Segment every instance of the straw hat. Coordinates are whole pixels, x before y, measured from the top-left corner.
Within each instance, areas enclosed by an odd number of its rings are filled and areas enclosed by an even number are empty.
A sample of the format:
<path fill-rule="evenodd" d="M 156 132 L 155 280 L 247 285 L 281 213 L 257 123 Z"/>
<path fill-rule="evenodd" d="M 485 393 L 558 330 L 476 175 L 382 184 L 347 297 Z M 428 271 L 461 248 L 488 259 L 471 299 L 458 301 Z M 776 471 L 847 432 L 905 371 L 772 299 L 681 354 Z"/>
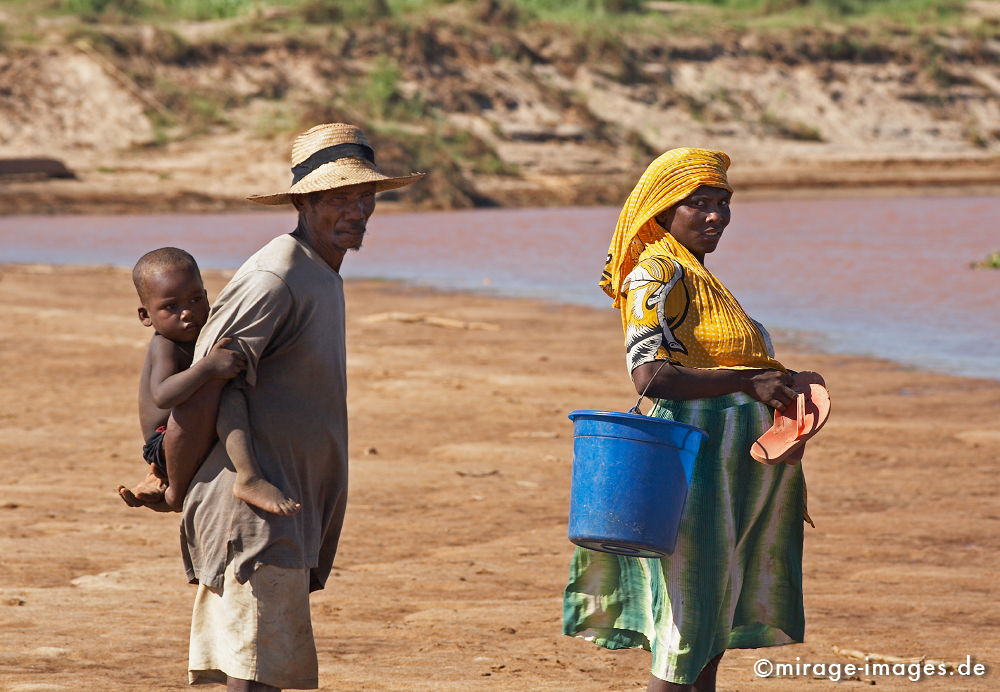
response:
<path fill-rule="evenodd" d="M 329 123 L 315 126 L 297 137 L 293 143 L 291 155 L 293 180 L 289 191 L 281 193 L 249 196 L 248 200 L 261 204 L 276 205 L 291 203 L 291 195 L 308 193 L 365 183 L 374 183 L 377 191 L 390 190 L 408 185 L 422 178 L 426 173 L 416 173 L 405 176 L 387 176 L 378 169 L 374 162 L 374 151 L 362 130 L 356 126 L 344 123 Z"/>

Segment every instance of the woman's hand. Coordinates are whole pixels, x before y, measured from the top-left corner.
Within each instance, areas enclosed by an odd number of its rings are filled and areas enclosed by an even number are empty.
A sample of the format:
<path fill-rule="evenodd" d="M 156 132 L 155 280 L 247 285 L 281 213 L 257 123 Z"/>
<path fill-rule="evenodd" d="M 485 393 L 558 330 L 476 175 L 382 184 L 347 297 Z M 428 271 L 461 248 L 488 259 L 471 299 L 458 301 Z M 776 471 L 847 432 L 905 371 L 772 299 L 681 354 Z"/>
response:
<path fill-rule="evenodd" d="M 792 389 L 793 379 L 791 375 L 777 370 L 761 370 L 759 371 L 749 371 L 744 381 L 743 391 L 759 401 L 777 410 L 782 411 L 795 400 L 797 393 Z"/>

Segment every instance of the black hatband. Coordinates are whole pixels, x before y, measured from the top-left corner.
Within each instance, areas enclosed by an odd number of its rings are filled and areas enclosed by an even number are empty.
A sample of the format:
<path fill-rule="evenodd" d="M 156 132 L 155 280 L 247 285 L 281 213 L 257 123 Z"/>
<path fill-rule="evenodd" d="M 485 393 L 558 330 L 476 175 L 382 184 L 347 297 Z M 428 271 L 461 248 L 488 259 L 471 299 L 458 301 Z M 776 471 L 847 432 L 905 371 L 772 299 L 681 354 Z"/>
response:
<path fill-rule="evenodd" d="M 364 159 L 374 164 L 374 152 L 371 147 L 356 143 L 345 143 L 324 148 L 315 152 L 304 161 L 298 164 L 291 169 L 293 175 L 292 186 L 298 182 L 308 174 L 325 164 L 344 158 L 356 157 Z"/>

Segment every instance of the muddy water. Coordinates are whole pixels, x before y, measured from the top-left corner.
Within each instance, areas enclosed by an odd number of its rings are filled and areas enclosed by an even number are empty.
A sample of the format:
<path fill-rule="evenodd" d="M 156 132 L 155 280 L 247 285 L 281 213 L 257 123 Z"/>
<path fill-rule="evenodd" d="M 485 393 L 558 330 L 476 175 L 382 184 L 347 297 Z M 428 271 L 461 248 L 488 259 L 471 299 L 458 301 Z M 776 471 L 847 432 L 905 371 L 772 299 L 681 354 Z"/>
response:
<path fill-rule="evenodd" d="M 773 328 L 807 332 L 824 350 L 877 355 L 920 367 L 962 374 L 1000 378 L 1000 271 L 971 270 L 968 263 L 1000 249 L 1000 198 L 911 198 L 773 202 L 738 202 L 734 206 L 734 218 L 718 249 L 706 262 L 756 318 Z M 373 216 L 364 250 L 345 262 L 344 276 L 402 279 L 453 289 L 490 291 L 513 296 L 543 296 L 557 301 L 608 306 L 596 283 L 618 211 L 609 207 L 535 210 L 492 210 Z M 0 217 L 0 261 L 131 265 L 144 251 L 167 244 L 189 249 L 203 266 L 233 268 L 268 239 L 291 228 L 293 217 L 288 212 L 213 215 L 155 215 L 136 217 Z"/>

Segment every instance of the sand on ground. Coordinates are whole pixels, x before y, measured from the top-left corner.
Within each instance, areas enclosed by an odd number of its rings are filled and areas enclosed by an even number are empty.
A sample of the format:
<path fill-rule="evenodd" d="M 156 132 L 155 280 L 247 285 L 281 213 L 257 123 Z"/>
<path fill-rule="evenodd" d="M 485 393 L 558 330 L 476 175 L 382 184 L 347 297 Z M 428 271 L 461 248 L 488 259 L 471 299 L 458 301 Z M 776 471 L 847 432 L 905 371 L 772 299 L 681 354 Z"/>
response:
<path fill-rule="evenodd" d="M 348 283 L 351 497 L 341 550 L 327 588 L 313 597 L 322 690 L 635 690 L 644 688 L 649 655 L 641 651 L 609 652 L 560 634 L 561 596 L 572 546 L 565 538 L 572 442 L 568 411 L 581 408 L 624 410 L 635 399 L 624 369 L 619 320 L 613 312 L 529 301 L 440 293 L 394 283 Z M 143 470 L 135 402 L 136 377 L 149 334 L 134 317 L 136 302 L 126 271 L 112 268 L 13 266 L 0 270 L 3 405 L 0 432 L 0 689 L 14 691 L 186 689 L 186 646 L 194 587 L 187 585 L 178 555 L 178 517 L 126 508 L 113 492 L 116 483 L 139 481 Z M 823 371 L 833 393 L 833 418 L 805 455 L 811 513 L 818 527 L 806 530 L 805 571 L 807 642 L 798 646 L 728 653 L 719 675 L 719 690 L 829 690 L 832 683 L 811 675 L 757 680 L 751 667 L 758 658 L 817 664 L 848 663 L 832 647 L 961 663 L 969 656 L 990 668 L 986 676 L 926 678 L 920 689 L 996 690 L 1000 673 L 1000 592 L 995 567 L 1000 539 L 999 480 L 994 467 L 1000 452 L 1000 382 L 935 375 L 866 358 L 806 353 L 786 341 L 778 349 L 789 367 Z M 497 324 L 495 332 L 364 318 L 387 312 L 417 313 Z M 835 689 L 916 689 L 906 678 L 860 674 Z M 224 274 L 206 274 L 212 296 L 224 285 Z"/>

